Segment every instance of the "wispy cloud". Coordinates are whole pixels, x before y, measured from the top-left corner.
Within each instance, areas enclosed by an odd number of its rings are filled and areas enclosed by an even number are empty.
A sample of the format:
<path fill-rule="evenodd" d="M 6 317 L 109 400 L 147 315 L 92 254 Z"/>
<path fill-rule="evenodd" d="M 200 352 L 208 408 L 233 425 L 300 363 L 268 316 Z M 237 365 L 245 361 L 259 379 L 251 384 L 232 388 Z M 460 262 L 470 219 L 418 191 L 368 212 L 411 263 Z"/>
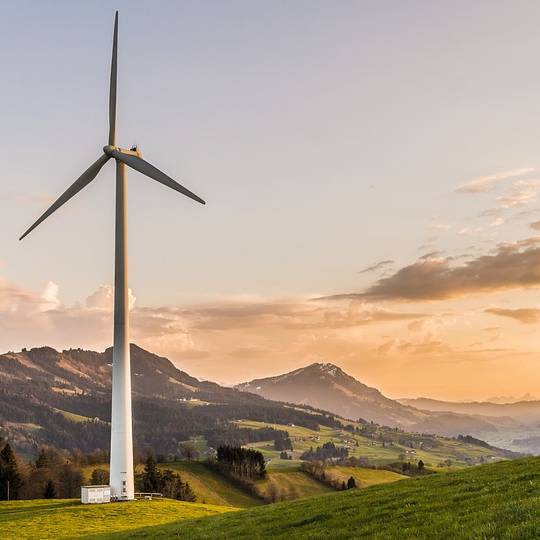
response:
<path fill-rule="evenodd" d="M 530 308 L 507 309 L 501 308 L 491 308 L 486 310 L 484 312 L 499 316 L 511 318 L 525 324 L 532 324 L 536 323 L 540 321 L 540 309 Z"/>
<path fill-rule="evenodd" d="M 524 176 L 533 172 L 534 168 L 529 167 L 527 168 L 521 168 L 485 176 L 467 181 L 456 188 L 455 192 L 461 194 L 479 193 L 488 191 L 494 187 L 497 184 L 504 181 Z"/>
<path fill-rule="evenodd" d="M 508 193 L 497 197 L 496 201 L 497 201 L 499 208 L 508 209 L 526 205 L 536 200 L 537 193 L 540 189 L 540 180 L 520 180 L 513 183 L 511 188 Z"/>
<path fill-rule="evenodd" d="M 360 274 L 365 273 L 373 272 L 384 269 L 395 262 L 394 260 L 383 260 L 367 267 L 359 271 Z"/>

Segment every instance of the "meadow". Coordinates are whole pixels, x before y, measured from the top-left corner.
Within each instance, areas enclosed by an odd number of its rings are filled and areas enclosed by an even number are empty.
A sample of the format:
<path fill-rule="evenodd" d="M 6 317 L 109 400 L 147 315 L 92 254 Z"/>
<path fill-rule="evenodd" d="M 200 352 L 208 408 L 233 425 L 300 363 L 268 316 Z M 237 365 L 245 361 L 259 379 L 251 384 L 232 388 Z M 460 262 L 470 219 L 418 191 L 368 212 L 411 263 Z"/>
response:
<path fill-rule="evenodd" d="M 241 420 L 236 422 L 239 427 L 252 428 L 272 427 L 288 432 L 293 445 L 292 458 L 299 458 L 304 451 L 314 448 L 328 442 L 332 442 L 339 446 L 347 446 L 350 456 L 367 458 L 373 465 L 386 465 L 400 461 L 400 455 L 407 461 L 415 462 L 422 459 L 426 466 L 443 470 L 448 470 L 470 466 L 472 462 L 477 462 L 481 460 L 488 462 L 498 459 L 496 452 L 487 448 L 463 443 L 452 439 L 430 435 L 432 446 L 426 449 L 420 448 L 411 448 L 399 443 L 400 439 L 413 437 L 411 434 L 396 431 L 389 428 L 377 427 L 377 434 L 393 442 L 385 444 L 380 440 L 342 429 L 336 429 L 321 425 L 317 431 L 305 427 L 266 423 L 248 420 Z M 273 441 L 252 443 L 248 445 L 262 452 L 266 459 L 270 459 L 269 468 L 273 461 L 279 458 L 279 452 L 274 449 Z M 359 425 L 349 421 L 352 426 Z"/>
<path fill-rule="evenodd" d="M 103 537 L 110 533 L 127 532 L 138 529 L 142 526 L 155 526 L 187 519 L 199 518 L 234 510 L 230 507 L 181 502 L 166 499 L 140 500 L 129 503 L 113 503 L 98 505 L 84 505 L 74 499 L 53 499 L 51 500 L 37 500 L 0 502 L 0 535 L 3 540 L 36 540 L 86 538 L 90 535 L 98 534 Z"/>
<path fill-rule="evenodd" d="M 367 488 L 332 493 L 318 497 L 278 503 L 255 508 L 155 527 L 149 527 L 109 536 L 113 539 L 136 538 L 187 538 L 191 540 L 214 539 L 286 539 L 290 540 L 331 538 L 338 539 L 363 538 L 377 540 L 450 540 L 531 540 L 540 538 L 540 457 L 485 465 L 448 473 L 426 476 Z"/>
<path fill-rule="evenodd" d="M 4 538 L 84 538 L 97 540 L 139 538 L 240 539 L 297 539 L 350 538 L 416 540 L 471 539 L 532 540 L 540 537 L 540 458 L 528 458 L 473 467 L 453 472 L 420 477 L 359 489 L 328 493 L 321 496 L 254 507 L 238 511 L 225 507 L 161 500 L 93 506 L 85 506 L 75 501 L 22 501 L 0 503 L 0 525 Z"/>

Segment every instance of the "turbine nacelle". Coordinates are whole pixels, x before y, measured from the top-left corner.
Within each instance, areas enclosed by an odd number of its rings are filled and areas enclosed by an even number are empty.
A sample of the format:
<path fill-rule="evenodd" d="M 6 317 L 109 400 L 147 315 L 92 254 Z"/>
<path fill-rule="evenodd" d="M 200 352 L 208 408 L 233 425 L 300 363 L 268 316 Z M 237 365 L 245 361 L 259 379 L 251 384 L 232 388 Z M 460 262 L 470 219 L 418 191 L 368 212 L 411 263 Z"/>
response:
<path fill-rule="evenodd" d="M 138 147 L 133 147 L 129 149 L 124 149 L 117 146 L 107 145 L 103 147 L 103 152 L 108 156 L 114 158 L 114 152 L 119 152 L 123 154 L 136 156 L 142 159 L 142 153 Z"/>

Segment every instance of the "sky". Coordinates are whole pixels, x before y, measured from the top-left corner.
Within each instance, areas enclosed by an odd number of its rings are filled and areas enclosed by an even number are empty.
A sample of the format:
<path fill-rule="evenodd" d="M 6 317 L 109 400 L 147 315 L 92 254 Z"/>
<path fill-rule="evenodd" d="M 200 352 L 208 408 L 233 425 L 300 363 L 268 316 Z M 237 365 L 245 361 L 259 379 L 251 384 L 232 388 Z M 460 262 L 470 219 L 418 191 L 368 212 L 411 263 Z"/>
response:
<path fill-rule="evenodd" d="M 118 144 L 138 144 L 145 158 L 206 200 L 205 208 L 132 171 L 128 172 L 132 341 L 171 360 L 192 375 L 229 384 L 288 371 L 313 362 L 332 362 L 391 397 L 425 396 L 461 400 L 540 393 L 540 200 L 540 70 L 539 3 L 533 2 L 300 1 L 184 1 L 0 2 L 1 147 L 0 192 L 0 351 L 43 345 L 103 349 L 112 343 L 114 165 L 106 165 L 95 181 L 19 243 L 19 235 L 98 157 L 106 141 L 109 73 L 114 10 L 119 9 Z"/>

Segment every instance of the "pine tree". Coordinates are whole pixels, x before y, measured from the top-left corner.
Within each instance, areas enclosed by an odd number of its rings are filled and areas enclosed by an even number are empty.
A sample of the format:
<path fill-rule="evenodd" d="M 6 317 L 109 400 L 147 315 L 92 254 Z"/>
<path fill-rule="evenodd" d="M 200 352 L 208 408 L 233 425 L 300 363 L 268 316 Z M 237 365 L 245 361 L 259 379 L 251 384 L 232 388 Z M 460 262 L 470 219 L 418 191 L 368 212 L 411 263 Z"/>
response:
<path fill-rule="evenodd" d="M 144 471 L 142 477 L 142 481 L 143 491 L 148 492 L 161 492 L 163 488 L 163 480 L 162 475 L 158 468 L 154 457 L 150 454 L 146 460 L 145 465 Z"/>
<path fill-rule="evenodd" d="M 195 494 L 188 483 L 186 482 L 187 483 L 182 483 L 182 487 L 180 492 L 180 496 L 176 497 L 180 500 L 190 502 L 195 502 L 196 498 Z"/>
<path fill-rule="evenodd" d="M 44 468 L 49 466 L 49 461 L 46 452 L 44 448 L 42 448 L 35 463 L 35 467 L 39 469 Z"/>
<path fill-rule="evenodd" d="M 16 457 L 8 442 L 6 443 L 0 454 L 0 500 L 14 500 L 18 499 L 19 491 L 23 484 L 21 476 L 18 470 L 18 465 Z"/>
<path fill-rule="evenodd" d="M 46 499 L 51 499 L 56 497 L 56 492 L 55 487 L 53 481 L 50 479 L 46 481 L 44 489 L 43 496 Z"/>

